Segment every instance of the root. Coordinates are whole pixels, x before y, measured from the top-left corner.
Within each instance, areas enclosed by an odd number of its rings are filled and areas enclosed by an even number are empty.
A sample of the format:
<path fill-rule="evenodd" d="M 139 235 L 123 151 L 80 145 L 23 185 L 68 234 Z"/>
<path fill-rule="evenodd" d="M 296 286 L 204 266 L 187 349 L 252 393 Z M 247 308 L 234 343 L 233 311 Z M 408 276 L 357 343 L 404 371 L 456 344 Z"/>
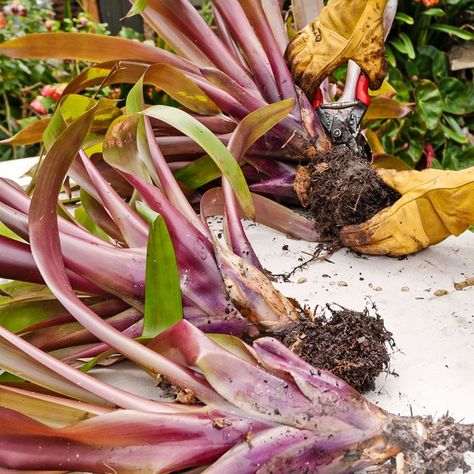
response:
<path fill-rule="evenodd" d="M 342 248 L 342 244 L 339 242 L 333 242 L 329 243 L 319 243 L 316 247 L 313 253 L 302 252 L 310 256 L 310 257 L 305 260 L 301 257 L 301 262 L 288 272 L 278 274 L 269 272 L 269 277 L 274 281 L 280 280 L 284 282 L 290 282 L 292 277 L 299 271 L 305 270 L 312 262 L 324 261 L 332 263 L 329 259 L 335 252 Z"/>
<path fill-rule="evenodd" d="M 312 365 L 330 371 L 348 383 L 360 392 L 366 392 L 375 388 L 375 379 L 380 373 L 389 371 L 389 347 L 393 348 L 394 344 L 391 333 L 385 328 L 383 320 L 378 314 L 370 315 L 368 309 L 363 312 L 352 311 L 345 308 L 332 308 L 328 306 L 326 313 L 312 318 L 303 318 L 299 321 L 287 325 L 271 335 L 281 341 L 296 354 Z"/>
<path fill-rule="evenodd" d="M 464 454 L 469 451 L 474 452 L 474 425 L 465 425 L 457 423 L 450 416 L 445 416 L 436 421 L 429 417 L 425 418 L 419 417 L 394 417 L 385 428 L 385 435 L 389 443 L 399 446 L 401 453 L 396 460 L 381 466 L 380 470 L 374 471 L 380 473 L 407 473 L 428 474 L 449 473 L 461 468 L 462 472 L 467 472 L 471 470 L 465 461 Z"/>
<path fill-rule="evenodd" d="M 308 167 L 306 183 L 308 187 L 304 193 L 300 190 L 299 195 L 306 195 L 305 203 L 309 208 L 314 219 L 316 227 L 324 238 L 337 239 L 340 231 L 345 225 L 359 224 L 369 219 L 381 210 L 391 205 L 400 198 L 400 194 L 387 186 L 379 177 L 365 157 L 356 154 L 344 145 L 331 148 L 327 153 L 318 156 L 318 161 L 312 162 Z"/>

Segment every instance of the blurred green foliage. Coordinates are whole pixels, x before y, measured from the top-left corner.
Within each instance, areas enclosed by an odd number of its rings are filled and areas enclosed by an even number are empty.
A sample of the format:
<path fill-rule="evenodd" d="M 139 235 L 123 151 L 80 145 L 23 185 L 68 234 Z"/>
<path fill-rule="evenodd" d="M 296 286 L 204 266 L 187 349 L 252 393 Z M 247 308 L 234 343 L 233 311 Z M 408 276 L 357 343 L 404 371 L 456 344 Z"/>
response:
<path fill-rule="evenodd" d="M 11 59 L 0 55 L 1 80 L 0 85 L 0 140 L 12 136 L 26 125 L 48 115 L 54 108 L 60 96 L 62 88 L 88 65 L 77 61 Z M 110 34 L 105 23 L 95 23 L 85 12 L 79 12 L 76 16 L 72 17 L 70 5 L 67 1 L 63 20 L 56 20 L 51 0 L 0 0 L 0 42 L 30 33 L 40 33 L 61 31 L 103 34 Z M 0 161 L 34 155 L 39 151 L 39 146 L 19 147 L 0 145 Z M 132 39 L 143 39 L 134 31 L 128 28 L 123 28 L 119 35 Z M 121 90 L 107 88 L 100 93 L 115 98 L 123 97 Z"/>
<path fill-rule="evenodd" d="M 472 43 L 474 39 L 474 0 L 425 0 L 418 2 L 411 0 L 401 0 L 393 27 L 387 42 L 387 55 L 390 65 L 389 81 L 397 91 L 397 99 L 414 104 L 414 112 L 403 119 L 389 120 L 373 125 L 387 153 L 398 156 L 412 167 L 422 169 L 428 166 L 439 168 L 458 169 L 474 166 L 474 86 L 472 69 L 451 70 L 449 56 L 453 47 Z"/>

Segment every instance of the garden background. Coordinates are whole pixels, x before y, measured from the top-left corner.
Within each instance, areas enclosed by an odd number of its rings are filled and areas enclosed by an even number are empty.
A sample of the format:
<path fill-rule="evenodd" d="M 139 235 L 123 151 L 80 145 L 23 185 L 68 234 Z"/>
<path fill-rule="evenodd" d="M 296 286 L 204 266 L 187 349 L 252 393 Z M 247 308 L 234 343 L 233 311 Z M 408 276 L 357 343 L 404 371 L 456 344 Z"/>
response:
<path fill-rule="evenodd" d="M 411 111 L 406 116 L 373 121 L 366 125 L 377 134 L 379 151 L 401 158 L 410 168 L 423 169 L 429 167 L 451 169 L 463 169 L 474 165 L 474 88 L 473 79 L 474 57 L 474 2 L 470 0 L 400 0 L 395 23 L 387 42 L 387 56 L 390 64 L 389 83 L 393 88 L 386 90 L 384 94 L 409 105 Z M 29 33 L 54 31 L 111 34 L 162 45 L 162 41 L 143 24 L 140 17 L 125 18 L 129 6 L 127 0 L 85 0 L 81 2 L 65 0 L 1 0 L 0 5 L 0 42 Z M 6 141 L 24 127 L 50 114 L 54 109 L 66 84 L 89 65 L 79 61 L 41 60 L 18 60 L 0 56 L 0 140 Z M 0 161 L 37 155 L 40 151 L 39 146 L 12 146 L 7 143 L 0 145 Z M 173 104 L 172 100 L 160 91 L 149 88 L 148 101 L 152 104 Z M 105 87 L 99 94 L 116 99 L 125 98 L 127 90 L 122 87 Z M 197 0 L 194 3 L 209 24 L 213 19 L 209 1 Z M 343 81 L 345 70 L 341 68 L 334 73 L 335 79 Z"/>

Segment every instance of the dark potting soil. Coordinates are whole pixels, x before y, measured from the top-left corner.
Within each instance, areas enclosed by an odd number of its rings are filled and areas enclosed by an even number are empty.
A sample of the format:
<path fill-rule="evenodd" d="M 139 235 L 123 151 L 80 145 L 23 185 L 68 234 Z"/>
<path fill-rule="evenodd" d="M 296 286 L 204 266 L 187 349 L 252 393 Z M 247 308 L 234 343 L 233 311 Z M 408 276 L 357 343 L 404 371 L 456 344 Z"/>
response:
<path fill-rule="evenodd" d="M 389 372 L 389 349 L 395 346 L 391 334 L 385 327 L 383 319 L 377 314 L 373 317 L 367 309 L 362 312 L 353 311 L 345 308 L 339 308 L 328 307 L 326 312 L 311 319 L 306 319 L 287 325 L 280 331 L 271 335 L 282 342 L 296 354 L 315 367 L 330 371 L 348 383 L 361 393 L 375 389 L 375 378 L 382 372 Z"/>
<path fill-rule="evenodd" d="M 338 238 L 340 230 L 346 225 L 359 224 L 369 219 L 381 210 L 390 206 L 401 197 L 399 193 L 386 185 L 378 176 L 365 156 L 357 154 L 343 144 L 331 148 L 308 165 L 310 179 L 307 200 L 312 215 L 315 221 L 316 227 L 321 233 L 323 237 L 332 240 Z"/>

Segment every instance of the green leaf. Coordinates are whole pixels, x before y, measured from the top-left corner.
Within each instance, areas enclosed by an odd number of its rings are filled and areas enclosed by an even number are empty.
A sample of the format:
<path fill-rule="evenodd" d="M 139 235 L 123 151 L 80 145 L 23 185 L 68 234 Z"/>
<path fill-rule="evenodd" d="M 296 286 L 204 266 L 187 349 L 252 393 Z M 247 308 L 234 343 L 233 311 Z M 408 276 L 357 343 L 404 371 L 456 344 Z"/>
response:
<path fill-rule="evenodd" d="M 416 55 L 413 44 L 410 38 L 404 33 L 400 33 L 398 38 L 389 42 L 401 53 L 407 55 L 411 59 L 415 59 Z"/>
<path fill-rule="evenodd" d="M 92 359 L 82 366 L 79 370 L 85 373 L 89 372 L 90 370 L 103 360 L 117 352 L 115 349 L 108 349 Z"/>
<path fill-rule="evenodd" d="M 440 17 L 445 16 L 445 12 L 443 9 L 439 8 L 430 8 L 422 12 L 423 15 L 436 17 Z"/>
<path fill-rule="evenodd" d="M 395 147 L 395 141 L 398 136 L 400 132 L 400 125 L 398 120 L 385 120 L 377 131 L 380 141 L 385 152 L 389 154 L 393 154 Z"/>
<path fill-rule="evenodd" d="M 144 86 L 143 75 L 133 87 L 128 94 L 126 100 L 126 113 L 129 114 L 138 113 L 142 111 L 144 106 L 143 95 L 143 84 Z"/>
<path fill-rule="evenodd" d="M 218 178 L 222 175 L 220 170 L 213 160 L 208 156 L 206 155 L 195 160 L 174 173 L 175 178 L 190 189 L 196 189 Z"/>
<path fill-rule="evenodd" d="M 446 137 L 460 144 L 464 144 L 468 143 L 468 139 L 467 138 L 462 132 L 463 131 L 456 128 L 460 127 L 456 124 L 455 128 L 451 125 L 454 125 L 450 122 L 448 127 L 447 125 L 441 124 L 441 128 L 443 131 Z"/>
<path fill-rule="evenodd" d="M 400 21 L 409 25 L 413 25 L 414 23 L 414 18 L 406 14 L 398 11 L 395 17 L 396 20 Z"/>
<path fill-rule="evenodd" d="M 417 62 L 413 61 L 405 61 L 404 65 L 408 78 L 412 79 L 420 77 L 420 75 L 418 67 Z"/>
<path fill-rule="evenodd" d="M 457 120 L 453 116 L 447 115 L 443 115 L 443 120 L 448 123 L 451 128 L 458 134 L 462 136 L 466 136 L 463 130 Z M 467 137 L 465 137 L 466 139 L 466 143 L 467 141 Z"/>
<path fill-rule="evenodd" d="M 418 162 L 423 153 L 424 140 L 425 136 L 425 131 L 414 126 L 414 120 L 404 120 L 403 125 L 401 128 L 399 140 L 396 141 L 396 147 L 400 147 L 402 149 L 394 153 L 394 154 L 402 159 L 412 167 Z M 404 147 L 408 144 L 408 148 Z"/>
<path fill-rule="evenodd" d="M 110 241 L 109 237 L 93 220 L 87 212 L 85 208 L 81 205 L 75 209 L 74 214 L 75 219 L 84 227 L 88 230 L 93 234 L 96 235 L 106 241 Z"/>
<path fill-rule="evenodd" d="M 239 165 L 232 155 L 218 138 L 207 128 L 187 113 L 179 109 L 161 105 L 150 107 L 143 113 L 160 120 L 172 126 L 191 138 L 204 149 L 204 150 L 214 161 L 229 182 L 244 212 L 245 216 L 252 219 L 255 217 L 255 210 L 249 189 Z"/>
<path fill-rule="evenodd" d="M 464 145 L 459 151 L 457 154 L 458 165 L 459 169 L 463 169 L 468 168 L 474 166 L 474 146 L 473 146 L 469 144 L 468 145 Z"/>
<path fill-rule="evenodd" d="M 0 374 L 0 383 L 2 384 L 6 382 L 22 382 L 26 380 L 22 378 L 8 372 L 4 371 Z"/>
<path fill-rule="evenodd" d="M 136 0 L 130 9 L 122 20 L 125 18 L 128 18 L 137 15 L 141 14 L 145 9 L 147 7 L 148 1 L 149 0 Z"/>
<path fill-rule="evenodd" d="M 137 114 L 120 116 L 112 123 L 107 132 L 104 140 L 103 155 L 104 161 L 118 170 L 124 171 L 138 177 L 147 182 L 151 181 L 147 165 L 148 154 L 143 149 L 139 149 L 138 141 L 143 139 L 139 127 L 140 119 L 144 117 Z"/>
<path fill-rule="evenodd" d="M 28 301 L 25 297 L 11 298 L 11 302 L 0 305 L 0 324 L 6 328 L 13 332 L 17 332 L 32 325 L 56 315 L 64 312 L 63 306 L 51 295 L 38 296 L 33 300 Z"/>
<path fill-rule="evenodd" d="M 392 68 L 395 68 L 397 64 L 395 56 L 391 48 L 388 44 L 386 44 L 385 51 L 387 56 L 387 60 L 389 64 Z"/>
<path fill-rule="evenodd" d="M 474 39 L 474 33 L 469 31 L 446 24 L 434 24 L 429 27 L 434 30 L 443 32 L 457 37 L 466 41 L 470 41 Z"/>
<path fill-rule="evenodd" d="M 142 201 L 137 201 L 136 204 L 136 210 L 141 217 L 151 225 L 153 225 L 156 219 L 158 218 L 159 214 L 153 210 L 147 205 Z"/>
<path fill-rule="evenodd" d="M 413 44 L 411 40 L 408 36 L 408 35 L 404 33 L 400 33 L 399 36 L 405 48 L 406 53 L 410 59 L 415 59 L 416 55 Z"/>
<path fill-rule="evenodd" d="M 470 92 L 465 83 L 453 77 L 441 79 L 438 85 L 444 100 L 444 111 L 457 115 L 462 115 L 474 112 L 474 96 Z"/>
<path fill-rule="evenodd" d="M 416 105 L 421 119 L 429 130 L 435 129 L 438 125 L 443 112 L 443 100 L 440 92 L 437 86 L 431 81 L 424 79 L 417 84 L 415 91 Z"/>
<path fill-rule="evenodd" d="M 52 295 L 48 288 L 44 285 L 33 283 L 18 281 L 12 280 L 14 281 L 9 281 L 0 285 L 0 292 L 2 295 L 6 295 L 11 298 L 4 299 L 4 296 L 0 296 L 0 305 L 6 302 L 9 303 L 13 301 L 13 299 L 20 300 L 30 300 L 37 296 L 43 296 Z"/>
<path fill-rule="evenodd" d="M 188 109 L 201 115 L 214 115 L 220 113 L 220 110 L 214 102 L 190 79 L 176 68 L 166 64 L 156 64 L 149 67 L 144 75 L 145 83 L 153 83 L 159 87 L 171 97 Z"/>
<path fill-rule="evenodd" d="M 431 45 L 418 47 L 417 63 L 420 73 L 419 77 L 428 78 L 432 75 L 435 80 L 438 80 L 449 75 L 449 67 L 447 54 L 444 52 Z"/>
<path fill-rule="evenodd" d="M 232 144 L 232 149 L 234 157 L 239 161 L 253 143 L 266 133 L 292 110 L 294 103 L 292 99 L 288 99 L 262 107 L 246 116 L 239 124 L 233 133 Z M 191 189 L 195 189 L 221 176 L 221 171 L 208 155 L 194 161 L 175 173 L 175 178 Z"/>
<path fill-rule="evenodd" d="M 4 224 L 0 221 L 0 235 L 7 237 L 11 239 L 16 240 L 21 242 L 25 242 L 24 240 L 11 230 Z"/>
<path fill-rule="evenodd" d="M 395 40 L 391 40 L 390 43 L 395 49 L 401 53 L 406 55 L 408 54 L 405 44 L 399 39 L 393 39 Z"/>
<path fill-rule="evenodd" d="M 73 122 L 88 110 L 97 105 L 97 100 L 75 94 L 71 94 L 62 98 L 43 134 L 43 139 L 46 149 L 50 148 L 54 142 L 65 129 L 67 125 Z M 91 132 L 103 132 L 108 129 L 113 120 L 121 114 L 120 110 L 116 107 L 116 101 L 102 98 L 97 106 L 97 111 L 94 117 L 94 121 L 91 128 Z M 91 133 L 89 142 L 95 142 L 98 138 Z M 83 147 L 88 147 L 86 143 Z"/>
<path fill-rule="evenodd" d="M 147 182 L 153 178 L 155 182 L 159 182 L 150 152 L 146 136 L 144 117 L 141 113 L 144 107 L 143 89 L 144 85 L 144 74 L 137 81 L 126 97 L 126 109 L 127 115 L 117 118 L 108 129 L 104 140 L 103 155 L 104 160 L 113 167 L 131 174 Z"/>
<path fill-rule="evenodd" d="M 150 229 L 147 250 L 145 296 L 145 306 L 142 337 L 153 337 L 183 319 L 182 305 L 179 273 L 172 241 L 163 218 L 158 216 Z"/>
<path fill-rule="evenodd" d="M 435 169 L 443 169 L 442 165 L 438 159 L 434 158 L 433 158 L 431 162 L 430 168 Z"/>
<path fill-rule="evenodd" d="M 411 101 L 411 89 L 407 83 L 407 82 L 400 70 L 394 68 L 390 70 L 389 83 L 394 87 L 397 92 L 396 97 L 401 100 L 407 102 Z"/>
<path fill-rule="evenodd" d="M 448 169 L 452 169 L 454 170 L 468 168 L 474 166 L 474 146 L 467 144 L 462 145 L 458 143 L 453 140 L 448 140 L 443 152 L 443 157 L 442 162 L 443 168 Z"/>

